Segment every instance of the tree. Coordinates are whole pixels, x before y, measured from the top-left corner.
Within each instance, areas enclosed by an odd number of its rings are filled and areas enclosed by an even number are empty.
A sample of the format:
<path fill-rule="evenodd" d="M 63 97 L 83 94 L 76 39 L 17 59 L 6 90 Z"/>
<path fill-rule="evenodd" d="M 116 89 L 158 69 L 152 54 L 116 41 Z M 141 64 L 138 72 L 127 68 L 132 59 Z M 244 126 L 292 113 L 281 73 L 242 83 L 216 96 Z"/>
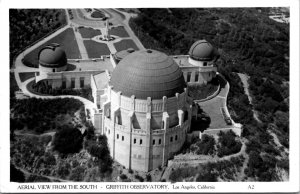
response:
<path fill-rule="evenodd" d="M 63 126 L 61 130 L 56 133 L 54 139 L 53 143 L 54 147 L 54 150 L 56 150 L 62 154 L 76 153 L 79 152 L 82 147 L 83 137 L 81 133 L 78 129 L 74 128 L 69 127 L 71 126 L 66 125 L 64 126 Z"/>

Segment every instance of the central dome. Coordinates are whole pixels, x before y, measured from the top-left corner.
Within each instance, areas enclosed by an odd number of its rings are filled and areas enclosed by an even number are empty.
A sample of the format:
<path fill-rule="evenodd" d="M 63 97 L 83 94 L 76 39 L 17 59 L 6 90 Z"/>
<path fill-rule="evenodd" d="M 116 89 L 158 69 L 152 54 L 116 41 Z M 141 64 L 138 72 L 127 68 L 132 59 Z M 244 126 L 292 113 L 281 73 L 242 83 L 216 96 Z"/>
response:
<path fill-rule="evenodd" d="M 136 51 L 122 59 L 115 69 L 112 74 L 110 84 L 113 86 L 113 90 L 117 92 L 121 91 L 123 95 L 130 97 L 133 95 L 139 99 L 145 99 L 150 96 L 153 99 L 160 99 L 164 96 L 169 97 L 173 97 L 177 93 L 182 93 L 186 86 L 182 71 L 173 59 L 165 54 L 161 52 L 153 50 L 144 50 L 140 51 Z"/>

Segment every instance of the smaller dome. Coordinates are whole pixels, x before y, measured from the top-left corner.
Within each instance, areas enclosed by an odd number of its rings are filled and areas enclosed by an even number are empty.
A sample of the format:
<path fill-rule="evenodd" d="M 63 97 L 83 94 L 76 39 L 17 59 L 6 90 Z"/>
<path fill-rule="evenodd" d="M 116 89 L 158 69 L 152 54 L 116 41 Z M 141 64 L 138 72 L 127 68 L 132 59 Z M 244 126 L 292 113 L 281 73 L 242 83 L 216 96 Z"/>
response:
<path fill-rule="evenodd" d="M 67 65 L 67 59 L 65 51 L 61 48 L 60 48 L 59 44 L 52 44 L 48 46 L 47 46 L 40 50 L 39 55 L 38 53 L 39 63 L 40 65 L 45 67 L 49 67 L 51 68 L 56 67 L 54 68 L 61 67 Z"/>
<path fill-rule="evenodd" d="M 191 47 L 189 51 L 189 54 L 190 58 L 191 58 L 198 61 L 209 61 L 213 60 L 219 55 L 217 50 L 208 42 L 205 40 L 198 40 L 200 41 L 196 41 Z"/>
<path fill-rule="evenodd" d="M 128 55 L 136 51 L 132 48 L 128 48 L 127 50 L 123 50 L 116 53 L 115 55 L 115 59 L 118 59 L 116 60 L 120 61 Z"/>

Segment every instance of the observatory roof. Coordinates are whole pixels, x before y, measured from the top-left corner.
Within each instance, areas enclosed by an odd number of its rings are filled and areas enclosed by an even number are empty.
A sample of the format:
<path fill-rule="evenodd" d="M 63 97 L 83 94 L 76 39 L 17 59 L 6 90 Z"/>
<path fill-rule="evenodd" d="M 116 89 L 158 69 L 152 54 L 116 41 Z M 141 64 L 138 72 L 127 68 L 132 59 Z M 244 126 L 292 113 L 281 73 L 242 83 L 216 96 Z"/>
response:
<path fill-rule="evenodd" d="M 124 95 L 129 97 L 133 95 L 139 99 L 145 99 L 150 96 L 153 99 L 160 99 L 164 96 L 169 97 L 173 97 L 177 93 L 182 93 L 186 86 L 182 71 L 173 59 L 165 54 L 161 52 L 153 50 L 143 50 L 141 51 L 136 51 L 129 55 L 128 55 L 122 60 L 120 62 L 113 72 L 111 78 L 110 85 L 112 85 L 114 91 L 119 92 L 119 91 Z"/>

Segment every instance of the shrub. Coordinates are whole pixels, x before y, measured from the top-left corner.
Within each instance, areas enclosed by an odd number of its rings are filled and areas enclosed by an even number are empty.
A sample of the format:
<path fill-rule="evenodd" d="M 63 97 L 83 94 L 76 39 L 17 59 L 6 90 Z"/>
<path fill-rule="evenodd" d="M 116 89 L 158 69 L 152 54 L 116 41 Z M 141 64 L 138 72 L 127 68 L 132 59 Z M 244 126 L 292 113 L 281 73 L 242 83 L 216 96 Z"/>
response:
<path fill-rule="evenodd" d="M 70 180 L 77 181 L 82 181 L 84 177 L 85 169 L 84 167 L 80 166 L 76 167 L 76 168 L 72 170 L 70 177 Z"/>
<path fill-rule="evenodd" d="M 127 179 L 127 176 L 125 174 L 121 174 L 120 177 L 122 180 Z"/>
<path fill-rule="evenodd" d="M 198 154 L 205 154 L 203 155 L 213 154 L 215 150 L 214 147 L 215 143 L 215 139 L 212 137 L 208 135 L 203 135 L 201 140 L 197 142 L 191 146 L 191 150 L 195 149 L 195 153 Z"/>
<path fill-rule="evenodd" d="M 79 152 L 82 147 L 83 137 L 81 133 L 78 129 L 74 128 L 70 128 L 69 126 L 63 126 L 61 130 L 56 133 L 54 139 L 53 143 L 54 147 L 54 150 L 57 150 L 59 153 L 64 154 L 75 153 Z"/>
<path fill-rule="evenodd" d="M 139 180 L 141 182 L 145 181 L 144 180 L 143 177 L 139 176 L 140 175 L 135 175 L 135 178 Z"/>
<path fill-rule="evenodd" d="M 222 157 L 226 155 L 229 155 L 237 153 L 240 151 L 242 145 L 241 142 L 235 140 L 236 135 L 230 129 L 230 131 L 225 133 L 221 131 L 219 134 L 219 138 L 220 146 L 219 146 L 217 155 L 220 157 Z"/>
<path fill-rule="evenodd" d="M 151 182 L 152 178 L 150 174 L 147 174 L 146 177 L 146 181 Z"/>

